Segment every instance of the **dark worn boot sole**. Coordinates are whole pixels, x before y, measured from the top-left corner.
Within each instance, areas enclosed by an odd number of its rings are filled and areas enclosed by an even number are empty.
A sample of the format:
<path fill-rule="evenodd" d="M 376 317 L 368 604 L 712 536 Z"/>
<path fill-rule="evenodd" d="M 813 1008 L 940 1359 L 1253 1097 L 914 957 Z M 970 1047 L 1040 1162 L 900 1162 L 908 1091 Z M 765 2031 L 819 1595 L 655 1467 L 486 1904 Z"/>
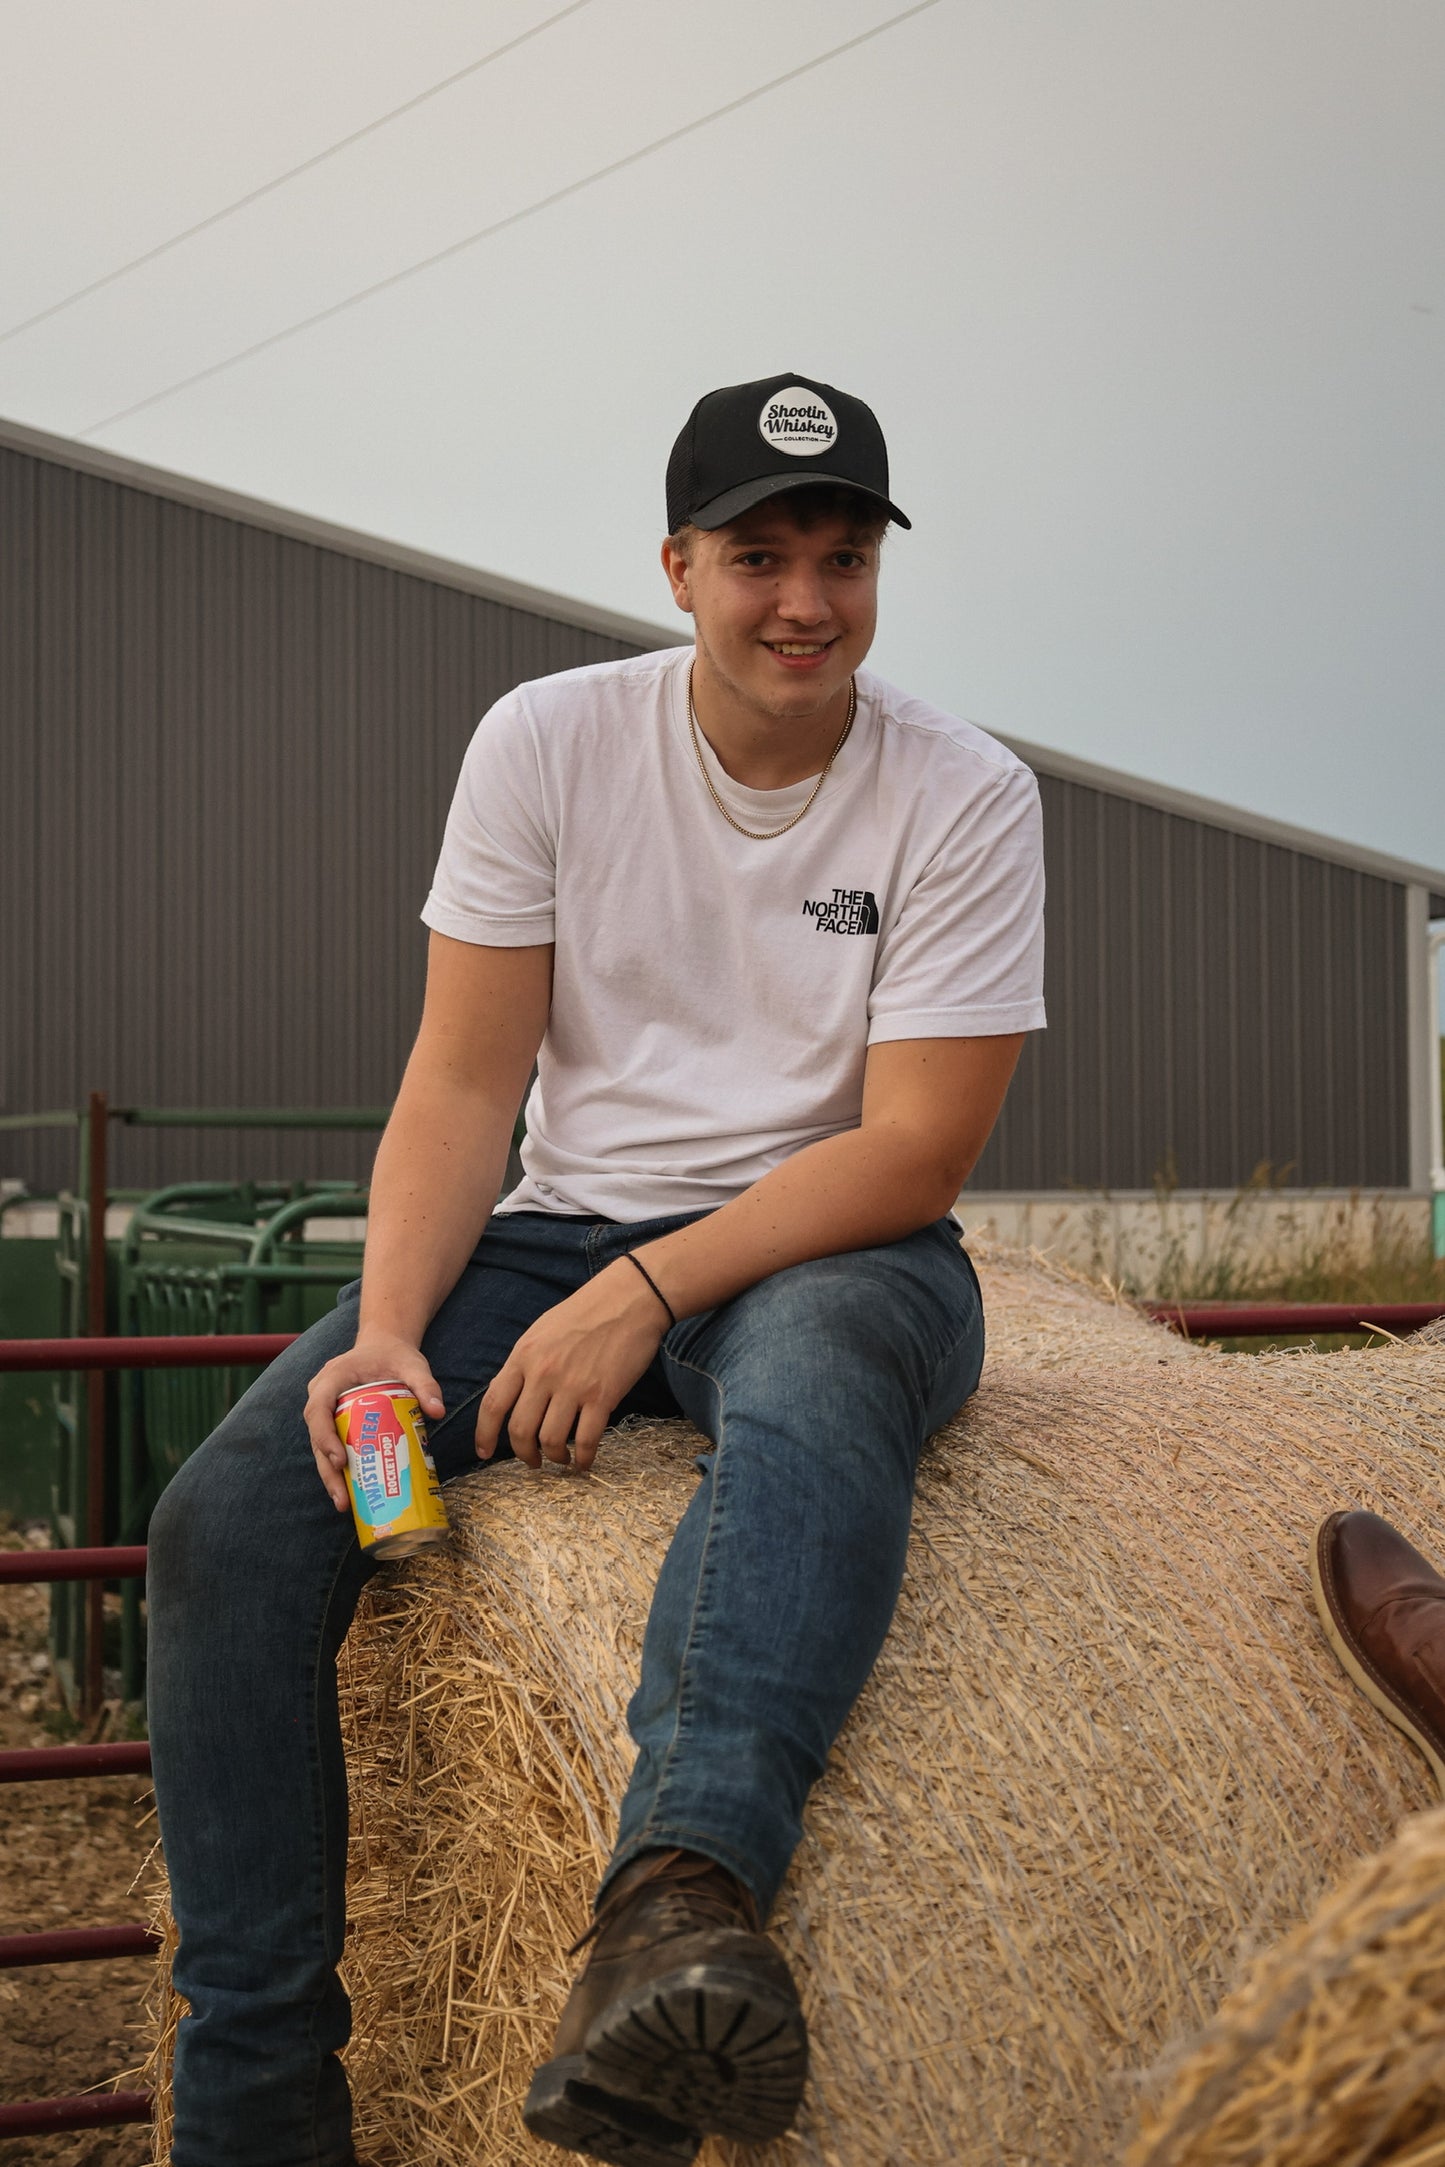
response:
<path fill-rule="evenodd" d="M 690 2167 L 700 2147 L 700 2135 L 639 2102 L 616 2098 L 584 2079 L 582 2057 L 570 2054 L 543 2064 L 537 2069 L 523 2108 L 523 2120 L 530 2133 L 542 2141 L 621 2167 Z"/>
<path fill-rule="evenodd" d="M 684 2127 L 755 2144 L 781 2135 L 791 2126 L 804 2089 L 808 2063 L 807 2029 L 798 2002 L 740 1965 L 701 1961 L 664 1974 L 609 2002 L 587 2034 L 582 2059 L 584 2078 L 603 2093 L 640 2102 Z"/>

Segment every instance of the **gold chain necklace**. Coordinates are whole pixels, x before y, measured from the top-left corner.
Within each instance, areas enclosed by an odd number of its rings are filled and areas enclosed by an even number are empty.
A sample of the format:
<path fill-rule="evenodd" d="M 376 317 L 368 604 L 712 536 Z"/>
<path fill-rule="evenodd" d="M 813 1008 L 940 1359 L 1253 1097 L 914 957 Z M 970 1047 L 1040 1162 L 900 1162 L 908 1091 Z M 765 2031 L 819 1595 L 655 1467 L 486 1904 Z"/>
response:
<path fill-rule="evenodd" d="M 784 835 L 797 825 L 811 808 L 852 729 L 857 710 L 856 680 L 850 679 L 848 710 L 842 731 L 808 798 L 798 812 L 781 826 L 769 831 L 756 831 L 743 826 L 730 812 L 717 791 L 708 772 L 700 743 L 692 692 L 692 674 L 690 668 L 687 685 L 687 700 L 689 727 L 694 751 L 706 787 L 717 809 L 732 828 L 752 840 L 772 840 Z"/>

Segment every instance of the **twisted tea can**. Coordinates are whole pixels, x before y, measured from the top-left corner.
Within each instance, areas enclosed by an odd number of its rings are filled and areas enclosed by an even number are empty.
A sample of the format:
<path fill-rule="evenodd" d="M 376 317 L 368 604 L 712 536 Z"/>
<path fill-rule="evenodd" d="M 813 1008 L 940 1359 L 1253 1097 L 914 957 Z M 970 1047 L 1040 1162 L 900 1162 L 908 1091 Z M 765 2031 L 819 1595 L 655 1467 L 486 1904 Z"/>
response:
<path fill-rule="evenodd" d="M 427 1431 L 417 1400 L 405 1383 L 394 1379 L 361 1384 L 340 1394 L 335 1411 L 335 1427 L 347 1450 L 347 1479 L 360 1545 L 379 1559 L 398 1559 L 447 1538 L 448 1520 L 433 1460 L 427 1448 Z"/>

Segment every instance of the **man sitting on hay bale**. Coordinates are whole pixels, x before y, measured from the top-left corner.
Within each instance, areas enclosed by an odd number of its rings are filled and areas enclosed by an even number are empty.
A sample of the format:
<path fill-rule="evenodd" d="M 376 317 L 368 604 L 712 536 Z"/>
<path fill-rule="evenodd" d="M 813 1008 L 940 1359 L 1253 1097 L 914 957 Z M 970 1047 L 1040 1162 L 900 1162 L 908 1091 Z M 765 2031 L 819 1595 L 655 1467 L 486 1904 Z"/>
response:
<path fill-rule="evenodd" d="M 760 2142 L 789 2127 L 805 2081 L 807 2037 L 792 1977 L 761 1929 L 800 1836 L 802 1805 L 883 1643 L 901 1581 L 919 1448 L 976 1387 L 984 1347 L 978 1284 L 948 1212 L 996 1120 L 1023 1038 L 1043 1020 L 1041 819 L 1033 776 L 1005 747 L 861 669 L 874 634 L 880 546 L 893 506 L 884 440 L 869 408 L 834 388 L 785 375 L 712 393 L 696 406 L 670 457 L 664 567 L 696 646 L 572 671 L 516 689 L 483 718 L 464 762 L 425 919 L 432 933 L 424 1018 L 375 1166 L 364 1276 L 248 1393 L 165 1492 L 150 1533 L 151 1738 L 185 2000 L 174 2071 L 175 2167 L 342 2167 L 354 2158 L 342 2049 L 350 2012 L 340 1983 L 347 1804 L 333 1665 L 370 1568 L 356 1545 L 332 1415 L 340 1392 L 372 1379 L 402 1379 L 422 1402 L 444 1480 L 508 1449 L 528 1464 L 587 1467 L 614 1416 L 685 1412 L 714 1443 L 656 1585 L 629 1722 L 638 1752 L 583 1971 L 525 2109 L 539 2137 L 628 2167 L 681 2167 L 709 2132 Z M 516 1109 L 535 1058 L 522 1183 L 494 1210 Z"/>

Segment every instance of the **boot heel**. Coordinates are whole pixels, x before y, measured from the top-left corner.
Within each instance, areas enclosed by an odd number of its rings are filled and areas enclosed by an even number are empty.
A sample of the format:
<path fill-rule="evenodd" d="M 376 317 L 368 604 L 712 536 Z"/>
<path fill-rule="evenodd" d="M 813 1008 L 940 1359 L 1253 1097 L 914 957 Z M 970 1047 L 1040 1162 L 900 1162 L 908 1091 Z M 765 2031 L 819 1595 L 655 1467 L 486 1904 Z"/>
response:
<path fill-rule="evenodd" d="M 793 2123 L 805 2086 L 808 2064 L 807 2028 L 796 2001 L 771 1989 L 772 1982 L 722 1965 L 701 1963 L 654 1981 L 609 2005 L 587 2036 L 583 2059 L 585 2076 L 592 2084 L 643 2102 L 667 2116 L 685 2116 L 690 2126 L 744 2143 L 762 2143 L 783 2134 Z"/>
<path fill-rule="evenodd" d="M 584 2078 L 582 2056 L 568 2054 L 538 2066 L 523 2108 L 523 2122 L 531 2134 L 543 2141 L 621 2167 L 690 2167 L 700 2147 L 699 2135 L 640 2102 L 616 2097 Z"/>

